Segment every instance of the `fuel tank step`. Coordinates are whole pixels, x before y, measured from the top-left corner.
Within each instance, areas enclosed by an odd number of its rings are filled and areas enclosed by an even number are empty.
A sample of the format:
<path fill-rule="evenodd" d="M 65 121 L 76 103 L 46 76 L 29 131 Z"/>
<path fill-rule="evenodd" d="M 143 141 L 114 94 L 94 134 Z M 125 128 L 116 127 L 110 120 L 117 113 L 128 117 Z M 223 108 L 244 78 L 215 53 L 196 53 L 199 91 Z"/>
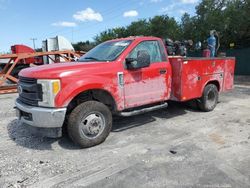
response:
<path fill-rule="evenodd" d="M 152 111 L 160 109 L 165 108 L 168 106 L 168 103 L 163 103 L 161 104 L 149 107 L 136 110 L 130 111 L 125 111 L 118 113 L 118 115 L 126 117 L 137 115 Z"/>

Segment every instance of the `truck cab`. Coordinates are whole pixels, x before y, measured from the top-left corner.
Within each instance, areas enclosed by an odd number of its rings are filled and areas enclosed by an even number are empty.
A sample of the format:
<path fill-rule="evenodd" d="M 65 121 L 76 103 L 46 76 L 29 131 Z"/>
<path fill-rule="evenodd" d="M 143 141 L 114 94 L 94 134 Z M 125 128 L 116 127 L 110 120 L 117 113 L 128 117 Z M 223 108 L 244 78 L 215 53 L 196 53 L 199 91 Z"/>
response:
<path fill-rule="evenodd" d="M 167 100 L 175 100 L 179 101 L 196 100 L 202 111 L 210 111 L 214 109 L 218 100 L 218 92 L 232 89 L 235 58 L 189 59 L 181 57 L 168 57 L 163 41 L 159 38 L 153 37 L 131 37 L 119 39 L 110 40 L 99 45 L 91 50 L 75 62 L 47 65 L 25 69 L 19 73 L 20 79 L 18 86 L 19 96 L 16 101 L 17 113 L 20 121 L 28 126 L 36 127 L 50 137 L 61 136 L 62 127 L 66 126 L 70 137 L 73 141 L 82 147 L 89 147 L 99 144 L 105 140 L 109 133 L 112 127 L 112 115 L 130 116 L 160 108 L 167 107 Z"/>

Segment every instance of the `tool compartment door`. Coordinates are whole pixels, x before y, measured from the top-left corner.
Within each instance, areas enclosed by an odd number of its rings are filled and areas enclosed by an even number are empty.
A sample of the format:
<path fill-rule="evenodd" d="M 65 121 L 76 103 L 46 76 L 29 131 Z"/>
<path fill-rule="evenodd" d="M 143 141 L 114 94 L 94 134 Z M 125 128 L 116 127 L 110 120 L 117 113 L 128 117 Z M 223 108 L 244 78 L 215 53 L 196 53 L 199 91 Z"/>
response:
<path fill-rule="evenodd" d="M 170 57 L 170 62 L 172 66 L 172 83 L 171 100 L 180 101 L 185 101 L 191 99 L 200 97 L 202 86 L 201 80 L 202 70 L 202 65 L 199 60 L 198 62 L 196 59 L 179 57 Z"/>
<path fill-rule="evenodd" d="M 201 62 L 194 59 L 185 59 L 184 57 L 182 64 L 182 92 L 181 101 L 184 101 L 189 100 L 195 98 L 197 98 L 201 96 L 202 82 L 202 72 L 203 66 Z"/>
<path fill-rule="evenodd" d="M 214 81 L 215 83 L 219 83 L 217 84 L 219 92 L 221 91 L 223 86 L 224 70 L 225 62 L 225 58 L 215 57 L 217 58 L 204 58 L 201 60 L 204 66 L 203 68 L 202 79 L 202 83 L 203 87 L 201 91 L 202 93 L 205 87 L 208 83 L 209 82 Z"/>
<path fill-rule="evenodd" d="M 234 82 L 234 78 L 235 62 L 235 58 L 230 58 L 232 59 L 227 59 L 225 60 L 224 71 L 224 76 L 223 87 L 223 91 L 229 90 L 233 89 Z"/>

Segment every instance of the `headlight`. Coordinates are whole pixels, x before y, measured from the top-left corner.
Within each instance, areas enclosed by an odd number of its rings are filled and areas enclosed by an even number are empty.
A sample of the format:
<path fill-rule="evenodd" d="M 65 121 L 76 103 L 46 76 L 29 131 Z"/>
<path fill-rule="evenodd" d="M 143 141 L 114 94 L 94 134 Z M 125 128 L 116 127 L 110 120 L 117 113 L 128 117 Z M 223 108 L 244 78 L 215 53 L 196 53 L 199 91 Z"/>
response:
<path fill-rule="evenodd" d="M 60 91 L 61 87 L 61 85 L 60 80 L 56 79 L 51 80 L 49 79 L 38 79 L 37 83 L 40 84 L 41 84 L 43 93 L 42 96 L 43 96 L 43 100 L 38 103 L 40 105 L 38 106 L 51 107 L 55 107 L 55 98 L 59 91 Z"/>

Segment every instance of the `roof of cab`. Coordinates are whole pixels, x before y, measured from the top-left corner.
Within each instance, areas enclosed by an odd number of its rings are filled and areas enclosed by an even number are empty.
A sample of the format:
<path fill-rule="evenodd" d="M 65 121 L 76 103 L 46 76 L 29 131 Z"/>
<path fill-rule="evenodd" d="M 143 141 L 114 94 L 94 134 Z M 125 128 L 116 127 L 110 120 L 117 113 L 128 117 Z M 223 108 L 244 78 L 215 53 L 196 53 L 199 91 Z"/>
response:
<path fill-rule="evenodd" d="M 112 41 L 127 40 L 158 40 L 161 38 L 150 36 L 130 36 L 125 38 L 120 38 L 109 40 Z"/>

